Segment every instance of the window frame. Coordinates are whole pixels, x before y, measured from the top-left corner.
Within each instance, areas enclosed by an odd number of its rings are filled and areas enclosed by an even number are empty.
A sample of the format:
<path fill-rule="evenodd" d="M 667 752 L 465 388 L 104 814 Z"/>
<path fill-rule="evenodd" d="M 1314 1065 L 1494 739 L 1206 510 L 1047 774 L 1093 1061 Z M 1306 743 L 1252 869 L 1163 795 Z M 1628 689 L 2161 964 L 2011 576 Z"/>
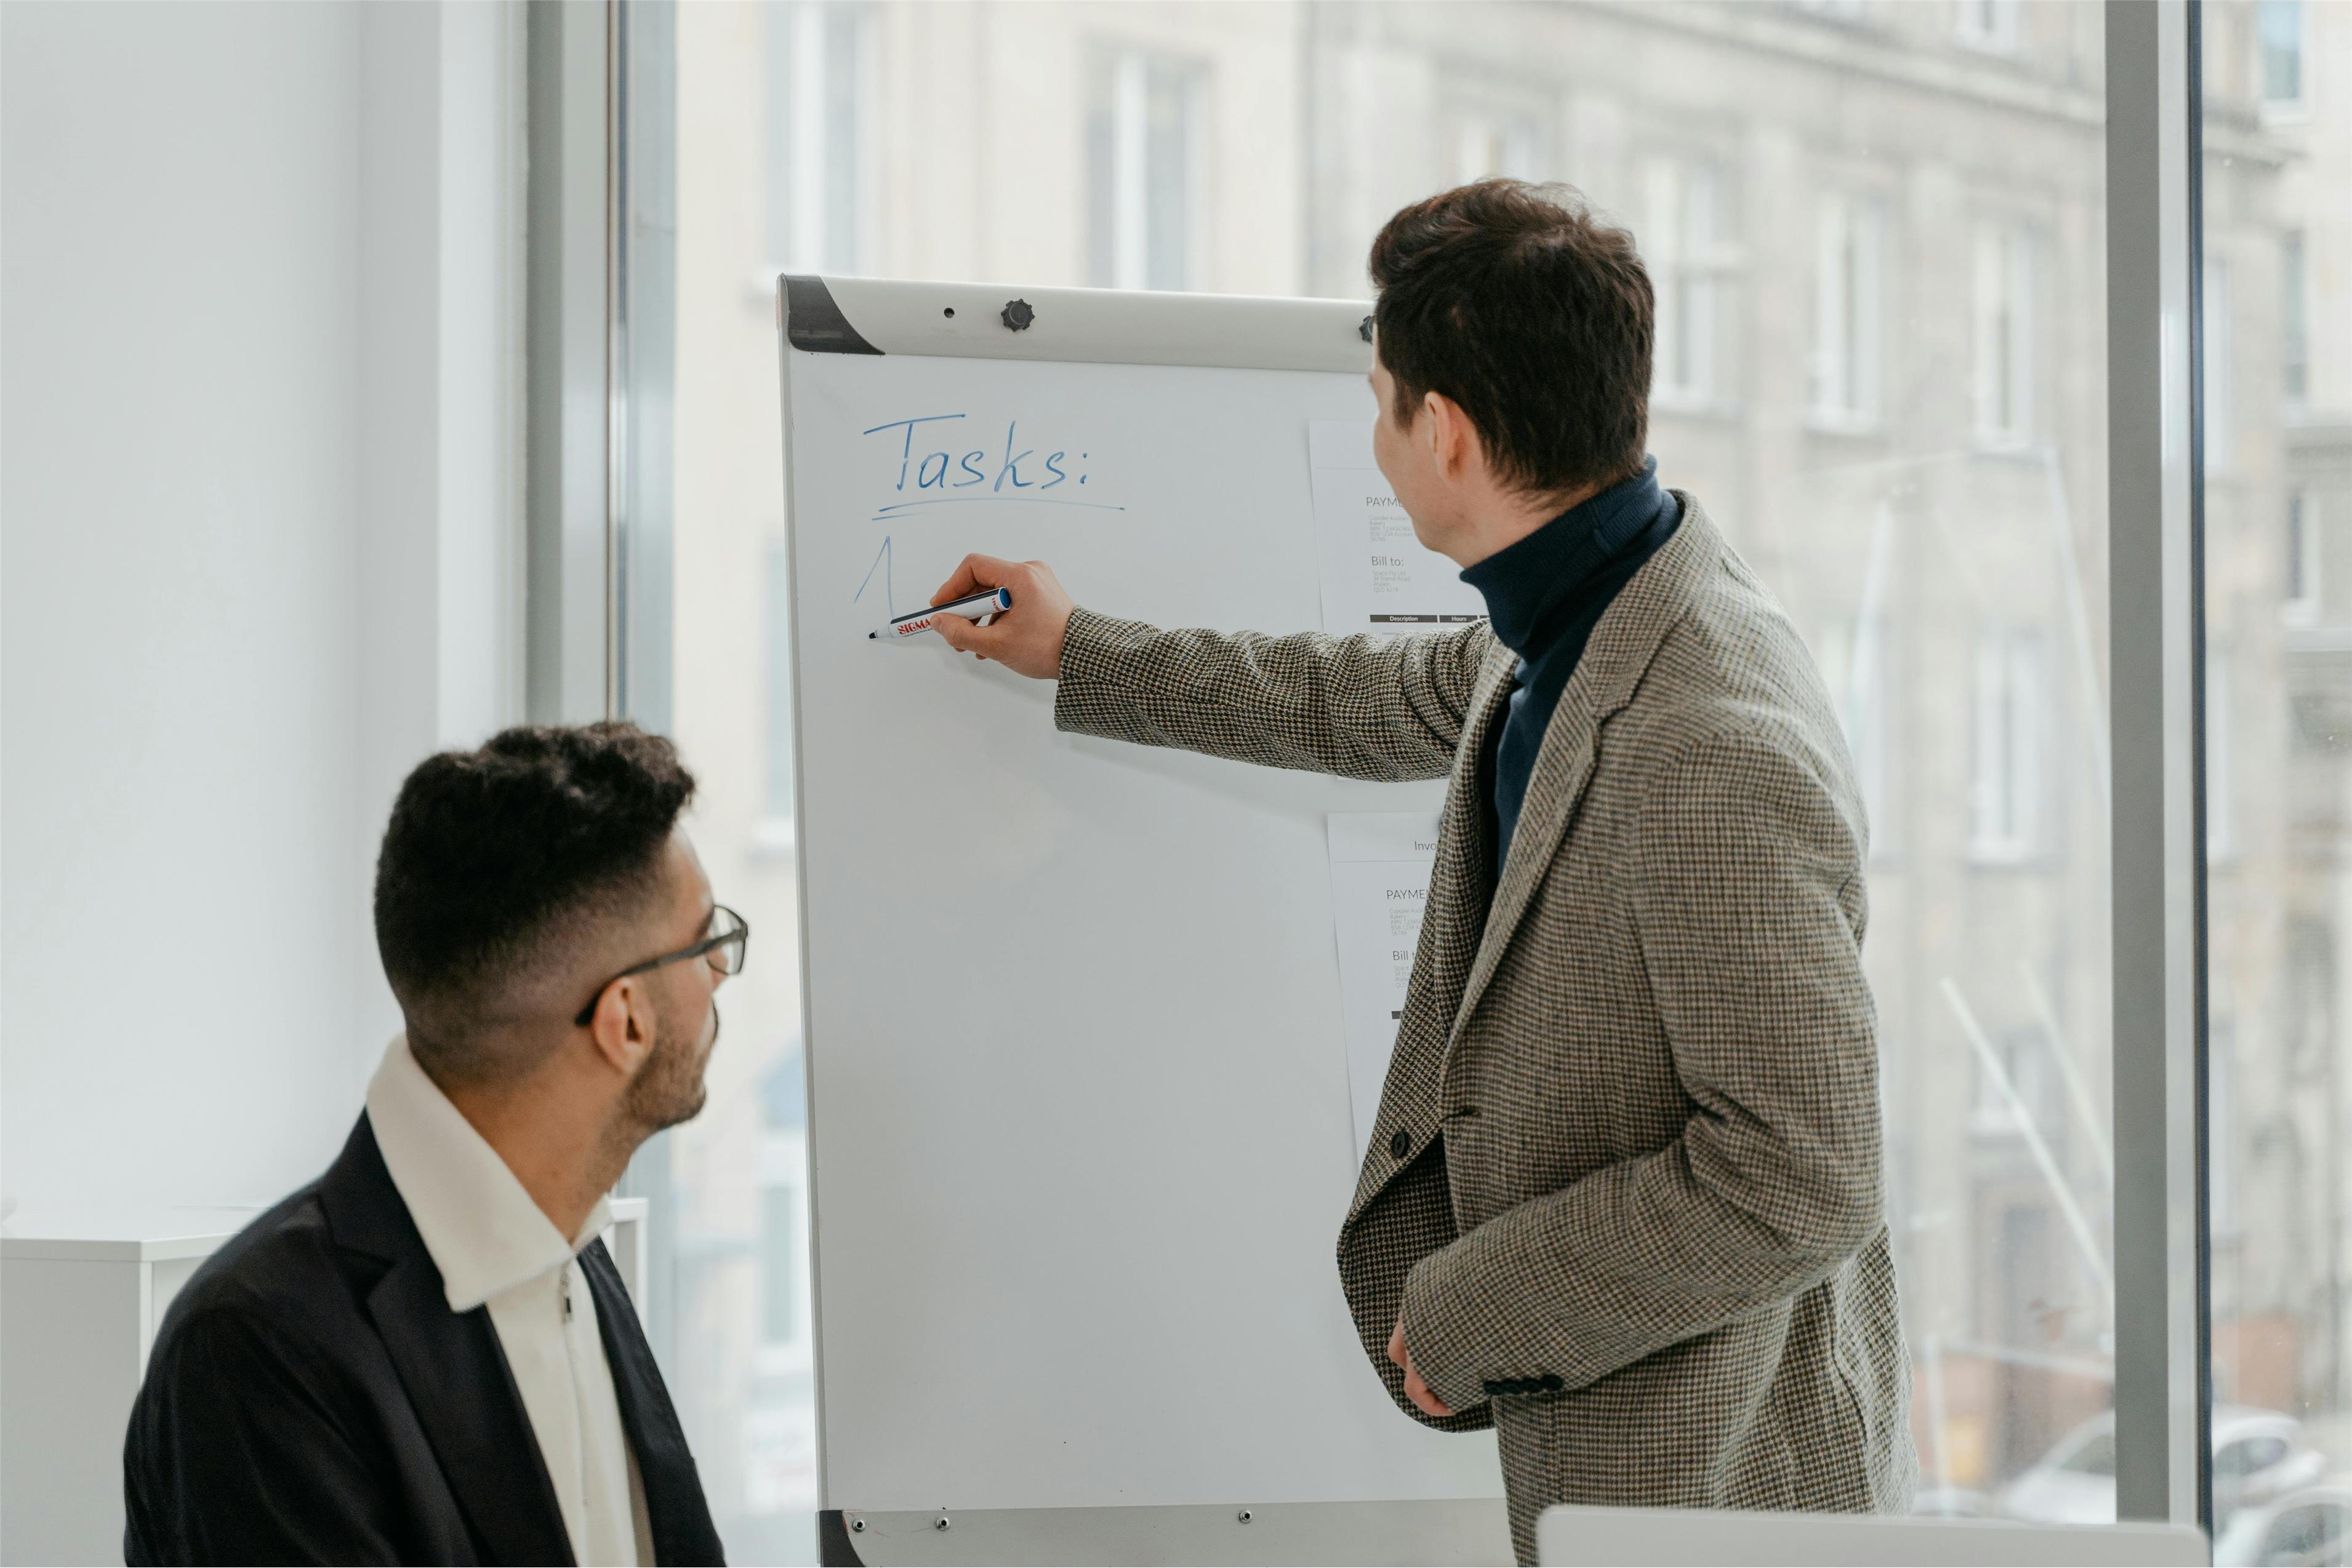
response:
<path fill-rule="evenodd" d="M 2210 1524 L 2210 1301 L 2203 1114 L 2206 1092 L 2201 402 L 2200 16 L 2197 0 L 2105 0 L 2107 357 L 2114 1048 L 2116 1500 L 2118 1518 Z M 667 660 L 667 648 L 632 647 L 620 614 L 628 571 L 667 570 L 667 533 L 630 535 L 628 475 L 616 471 L 630 395 L 623 138 L 629 98 L 657 87 L 623 68 L 632 18 L 657 14 L 672 0 L 605 0 L 602 5 L 533 6 L 530 19 L 530 211 L 528 298 L 529 711 L 534 719 L 575 722 L 621 712 L 628 659 Z M 675 1344 L 662 1276 L 674 1266 L 675 1239 L 657 1219 L 649 1231 L 647 1333 L 666 1364 Z M 1723 309 L 1741 277 L 1734 242 L 1708 258 Z M 1803 5 L 1799 14 L 1853 26 L 1858 5 Z M 1197 143 L 1211 107 L 1195 100 L 1187 133 Z M 629 1182 L 661 1180 L 642 1156 Z M 1692 407 L 1670 395 L 1660 412 Z"/>

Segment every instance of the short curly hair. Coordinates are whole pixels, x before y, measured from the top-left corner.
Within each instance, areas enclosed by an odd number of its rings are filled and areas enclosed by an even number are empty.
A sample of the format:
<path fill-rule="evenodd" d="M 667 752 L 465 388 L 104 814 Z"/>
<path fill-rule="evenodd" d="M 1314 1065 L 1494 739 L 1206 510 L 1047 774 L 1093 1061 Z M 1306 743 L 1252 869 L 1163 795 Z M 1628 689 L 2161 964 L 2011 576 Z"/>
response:
<path fill-rule="evenodd" d="M 409 1023 L 412 1048 L 425 1063 L 467 1080 L 495 1075 L 496 1067 L 467 1050 L 468 1024 L 499 1010 L 499 997 L 529 976 L 592 913 L 630 913 L 659 891 L 663 850 L 697 787 L 668 740 L 622 722 L 579 727 L 526 726 L 504 730 L 477 750 L 437 753 L 412 770 L 396 798 L 379 856 L 373 896 L 374 926 L 382 965 Z"/>

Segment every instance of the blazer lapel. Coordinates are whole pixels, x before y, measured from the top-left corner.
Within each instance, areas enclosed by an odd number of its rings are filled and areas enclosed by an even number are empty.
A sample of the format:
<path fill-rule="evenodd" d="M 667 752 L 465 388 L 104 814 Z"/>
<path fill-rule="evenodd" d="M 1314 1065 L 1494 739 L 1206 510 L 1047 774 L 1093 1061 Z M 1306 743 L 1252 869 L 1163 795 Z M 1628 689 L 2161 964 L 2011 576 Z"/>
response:
<path fill-rule="evenodd" d="M 1439 832 L 1439 847 L 1423 925 L 1428 964 L 1416 966 L 1382 1088 L 1381 1126 L 1406 1128 L 1415 1149 L 1425 1146 L 1440 1124 L 1439 1096 L 1452 1009 L 1475 956 L 1488 904 L 1486 808 L 1478 764 L 1489 732 L 1500 720 L 1517 660 L 1507 647 L 1496 643 L 1480 673 L 1460 737 Z M 1368 1146 L 1347 1218 L 1351 1221 L 1402 1168 L 1389 1150 L 1382 1132 Z"/>
<path fill-rule="evenodd" d="M 1597 624 L 1547 728 L 1447 1040 L 1457 1040 L 1495 973 L 1535 891 L 1548 873 L 1592 774 L 1600 725 L 1627 704 L 1670 628 L 1685 615 L 1705 569 L 1721 559 L 1722 540 L 1694 498 L 1676 490 L 1685 512 L 1673 538 L 1626 583 Z"/>
<path fill-rule="evenodd" d="M 649 1529 L 659 1564 L 715 1564 L 724 1563 L 723 1552 L 686 1437 L 624 1284 L 601 1239 L 581 1253 L 581 1262 L 595 1303 L 601 1340 L 613 1377 L 624 1429 L 636 1459 L 649 1517 Z"/>
<path fill-rule="evenodd" d="M 461 1313 L 450 1311 L 443 1282 L 385 1168 L 365 1114 L 322 1185 L 321 1194 L 338 1245 L 391 1261 L 391 1266 L 366 1298 L 369 1312 L 455 1497 L 484 1548 L 485 1560 L 492 1563 L 567 1564 L 574 1560 L 557 1498 L 486 1307 Z"/>

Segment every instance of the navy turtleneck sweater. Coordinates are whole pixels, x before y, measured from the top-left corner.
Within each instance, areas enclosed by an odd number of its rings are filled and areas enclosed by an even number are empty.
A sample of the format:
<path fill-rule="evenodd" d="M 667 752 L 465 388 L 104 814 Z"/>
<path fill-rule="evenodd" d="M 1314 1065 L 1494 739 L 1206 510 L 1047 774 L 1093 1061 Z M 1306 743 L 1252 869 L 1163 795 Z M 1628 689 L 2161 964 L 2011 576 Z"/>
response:
<path fill-rule="evenodd" d="M 1596 624 L 1621 589 L 1672 536 L 1681 518 L 1681 503 L 1657 483 L 1655 459 L 1649 458 L 1640 474 L 1583 501 L 1521 539 L 1461 572 L 1462 579 L 1482 593 L 1495 636 L 1520 656 L 1505 720 L 1487 736 L 1485 763 L 1496 829 L 1494 871 L 1499 875 L 1549 721 Z"/>

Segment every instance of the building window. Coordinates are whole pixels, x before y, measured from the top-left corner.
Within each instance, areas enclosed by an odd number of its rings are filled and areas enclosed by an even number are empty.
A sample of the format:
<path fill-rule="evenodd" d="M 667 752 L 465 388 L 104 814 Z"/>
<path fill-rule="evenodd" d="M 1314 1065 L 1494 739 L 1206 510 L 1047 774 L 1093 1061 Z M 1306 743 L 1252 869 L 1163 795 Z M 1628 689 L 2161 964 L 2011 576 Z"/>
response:
<path fill-rule="evenodd" d="M 2265 109 L 2273 110 L 2298 110 L 2304 107 L 2305 7 L 2301 0 L 2259 0 L 2257 23 L 2260 68 L 2260 97 Z"/>
<path fill-rule="evenodd" d="M 1991 52 L 2011 53 L 2018 49 L 2020 10 L 2019 0 L 1959 0 L 1957 33 L 1961 41 L 1969 46 Z"/>
<path fill-rule="evenodd" d="M 1835 195 L 1823 199 L 1818 217 L 1812 399 L 1816 422 L 1836 427 L 1866 427 L 1875 424 L 1879 415 L 1884 224 L 1880 204 L 1866 198 Z"/>
<path fill-rule="evenodd" d="M 1645 222 L 1642 246 L 1656 294 L 1654 397 L 1662 403 L 1690 405 L 1715 402 L 1723 385 L 1717 351 L 1725 331 L 1726 297 L 1738 258 L 1727 231 L 1721 180 L 1714 165 L 1701 160 L 1652 159 L 1643 172 Z"/>
<path fill-rule="evenodd" d="M 2312 626 L 2319 622 L 2321 604 L 2322 566 L 2316 503 L 2308 492 L 2300 488 L 2289 493 L 2286 505 L 2285 577 L 2283 616 L 2290 626 Z"/>
<path fill-rule="evenodd" d="M 1818 661 L 1826 683 L 1838 700 L 1838 714 L 1862 797 L 1870 836 L 1869 853 L 1874 861 L 1892 852 L 1894 834 L 1888 816 L 1889 728 L 1890 682 L 1887 668 L 1887 618 L 1883 611 L 1865 608 L 1849 622 L 1829 625 L 1822 637 Z"/>
<path fill-rule="evenodd" d="M 1537 181 L 1541 175 L 1541 137 L 1538 126 L 1527 119 L 1464 111 L 1451 117 L 1448 131 L 1449 162 L 1454 183 L 1458 184 L 1497 176 Z"/>
<path fill-rule="evenodd" d="M 1974 391 L 1976 431 L 1980 445 L 2014 448 L 2028 444 L 2033 432 L 2033 375 L 2035 255 L 2031 235 L 2021 226 L 1990 225 L 1978 230 L 1974 256 Z"/>
<path fill-rule="evenodd" d="M 2305 238 L 2300 230 L 2285 235 L 2282 242 L 2281 299 L 2283 389 L 2289 403 L 2300 406 L 2308 402 L 2309 361 Z"/>
<path fill-rule="evenodd" d="M 2204 262 L 2202 340 L 2205 462 L 2208 475 L 2231 474 L 2236 465 L 2232 359 L 2233 349 L 2231 278 L 2227 262 L 2209 255 Z"/>
<path fill-rule="evenodd" d="M 791 271 L 851 273 L 863 268 L 863 204 L 861 101 L 865 75 L 865 22 L 858 8 L 844 0 L 788 0 L 767 14 L 772 78 L 779 87 L 769 98 L 770 191 L 768 222 L 770 254 Z"/>
<path fill-rule="evenodd" d="M 1197 87 L 1194 72 L 1183 64 L 1129 50 L 1107 57 L 1097 73 L 1088 130 L 1090 173 L 1090 275 L 1095 285 L 1127 289 L 1183 289 L 1190 285 L 1189 254 L 1192 222 L 1192 150 Z"/>
<path fill-rule="evenodd" d="M 1981 862 L 2011 863 L 2032 858 L 2044 848 L 2043 819 L 2048 789 L 2047 656 L 2044 638 L 2033 628 L 2006 625 L 1986 629 L 1977 639 L 1974 680 L 1970 854 Z"/>

